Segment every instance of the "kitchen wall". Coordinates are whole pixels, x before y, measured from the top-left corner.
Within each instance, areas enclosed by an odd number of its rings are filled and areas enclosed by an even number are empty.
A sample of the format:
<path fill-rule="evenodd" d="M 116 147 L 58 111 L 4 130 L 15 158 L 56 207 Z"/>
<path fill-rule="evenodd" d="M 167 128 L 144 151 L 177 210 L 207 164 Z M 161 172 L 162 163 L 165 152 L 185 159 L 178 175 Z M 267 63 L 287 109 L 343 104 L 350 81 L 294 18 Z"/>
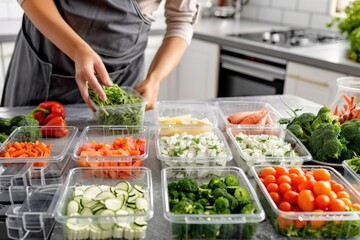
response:
<path fill-rule="evenodd" d="M 17 34 L 20 28 L 23 11 L 19 5 L 16 0 L 0 0 L 0 34 L 4 35 L 13 34 Z"/>
<path fill-rule="evenodd" d="M 328 29 L 325 25 L 331 21 L 332 17 L 330 13 L 335 0 L 250 0 L 248 5 L 244 6 L 242 13 L 242 18 L 254 20 L 261 22 L 273 23 L 288 26 L 311 28 L 315 29 L 330 30 L 336 31 L 336 28 Z"/>

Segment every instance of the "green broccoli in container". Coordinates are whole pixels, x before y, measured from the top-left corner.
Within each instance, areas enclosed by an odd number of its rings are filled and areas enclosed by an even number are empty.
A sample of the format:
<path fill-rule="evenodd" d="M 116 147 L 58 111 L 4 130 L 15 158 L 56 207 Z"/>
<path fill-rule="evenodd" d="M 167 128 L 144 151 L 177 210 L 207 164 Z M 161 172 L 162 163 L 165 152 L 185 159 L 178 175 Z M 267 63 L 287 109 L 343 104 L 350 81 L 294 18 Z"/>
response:
<path fill-rule="evenodd" d="M 349 150 L 350 154 L 345 157 L 344 158 L 344 159 L 348 159 L 352 158 L 357 155 L 360 155 L 360 119 L 353 119 L 343 123 L 341 126 L 341 132 L 340 136 L 348 141 L 347 149 Z"/>

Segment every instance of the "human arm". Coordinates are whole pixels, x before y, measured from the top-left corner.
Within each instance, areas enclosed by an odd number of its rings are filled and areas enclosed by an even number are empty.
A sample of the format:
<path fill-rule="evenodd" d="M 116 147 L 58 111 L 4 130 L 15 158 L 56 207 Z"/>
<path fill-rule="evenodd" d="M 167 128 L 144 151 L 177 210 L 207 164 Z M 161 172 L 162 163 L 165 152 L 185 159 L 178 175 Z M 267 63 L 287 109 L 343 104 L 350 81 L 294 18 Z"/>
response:
<path fill-rule="evenodd" d="M 172 1 L 168 0 L 165 5 L 165 14 L 167 27 L 163 42 L 151 64 L 147 75 L 144 81 L 138 84 L 135 89 L 147 100 L 147 110 L 154 109 L 160 87 L 160 83 L 176 66 L 179 63 L 191 40 L 193 32 L 193 25 L 196 20 L 197 12 L 197 5 L 195 0 Z"/>
<path fill-rule="evenodd" d="M 25 0 L 21 5 L 25 13 L 41 33 L 46 37 L 72 60 L 74 61 L 76 71 L 75 76 L 76 81 L 84 101 L 88 104 L 90 108 L 94 110 L 89 97 L 87 87 L 87 83 L 98 93 L 102 100 L 106 100 L 106 96 L 95 76 L 97 73 L 104 85 L 112 85 L 105 67 L 101 59 L 83 39 L 67 24 L 60 14 L 55 4 L 52 0 Z"/>
<path fill-rule="evenodd" d="M 147 75 L 144 81 L 140 82 L 134 89 L 143 96 L 147 102 L 146 111 L 154 108 L 156 103 L 161 81 L 174 69 L 181 59 L 188 45 L 183 39 L 176 37 L 170 37 L 165 39 L 156 54 L 151 64 Z"/>

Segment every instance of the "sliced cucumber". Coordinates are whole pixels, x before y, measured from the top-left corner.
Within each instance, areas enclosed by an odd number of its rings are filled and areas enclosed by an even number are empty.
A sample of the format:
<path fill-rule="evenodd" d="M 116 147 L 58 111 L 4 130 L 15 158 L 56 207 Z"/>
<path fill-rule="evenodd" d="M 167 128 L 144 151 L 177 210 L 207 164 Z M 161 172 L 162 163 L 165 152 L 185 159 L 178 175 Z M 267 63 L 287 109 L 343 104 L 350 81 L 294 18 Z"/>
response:
<path fill-rule="evenodd" d="M 84 193 L 85 192 L 79 189 L 75 189 L 73 196 L 75 197 L 78 196 L 82 196 Z"/>
<path fill-rule="evenodd" d="M 136 184 L 132 187 L 139 192 L 139 193 L 144 194 L 145 190 L 139 185 L 136 185 Z"/>
<path fill-rule="evenodd" d="M 138 197 L 140 198 L 137 198 L 135 204 L 137 209 L 139 210 L 143 210 L 147 211 L 148 209 L 148 201 L 146 199 L 142 198 Z"/>
<path fill-rule="evenodd" d="M 83 201 L 84 199 L 81 200 L 81 205 L 84 207 L 92 208 L 91 209 L 99 203 L 98 201 L 92 201 L 92 200 L 89 202 Z"/>
<path fill-rule="evenodd" d="M 124 190 L 128 192 L 132 189 L 132 188 L 131 184 L 127 181 L 123 181 L 119 182 L 119 183 L 115 185 L 115 189 L 119 189 Z"/>
<path fill-rule="evenodd" d="M 122 195 L 125 199 L 126 200 L 128 199 L 129 195 L 130 194 L 126 191 L 121 189 L 116 189 L 115 191 L 116 197 L 121 197 Z"/>
<path fill-rule="evenodd" d="M 80 196 L 77 196 L 73 197 L 72 201 L 73 200 L 79 203 L 80 205 L 81 203 L 81 199 L 84 197 Z"/>
<path fill-rule="evenodd" d="M 131 228 L 126 227 L 125 229 L 124 227 L 124 238 L 127 239 L 134 239 L 134 230 Z"/>
<path fill-rule="evenodd" d="M 83 197 L 85 198 L 94 199 L 98 194 L 102 192 L 102 189 L 100 187 L 96 186 L 94 186 L 87 188 L 84 192 Z"/>
<path fill-rule="evenodd" d="M 117 198 L 113 197 L 115 198 L 109 198 L 105 200 L 105 204 L 104 204 L 107 209 L 115 211 L 119 210 L 122 207 L 123 203 L 123 199 Z"/>
<path fill-rule="evenodd" d="M 109 191 L 102 191 L 104 192 L 100 192 L 93 200 L 95 200 L 99 201 L 104 200 L 108 198 L 115 198 L 116 196 L 112 193 Z"/>
<path fill-rule="evenodd" d="M 141 217 L 136 217 L 138 218 L 135 218 L 134 224 L 138 227 L 142 227 L 147 226 L 147 222 Z"/>
<path fill-rule="evenodd" d="M 112 219 L 110 218 L 111 219 L 105 219 L 101 220 L 105 222 L 103 222 L 99 223 L 100 228 L 104 230 L 108 230 L 112 229 L 113 225 L 114 224 Z M 104 210 L 101 214 L 101 216 L 113 216 L 115 214 L 114 211 L 106 209 L 107 210 Z M 106 220 L 106 222 L 104 221 Z"/>
<path fill-rule="evenodd" d="M 115 227 L 113 230 L 113 238 L 117 238 L 122 239 L 124 236 L 124 229 L 121 227 Z"/>
<path fill-rule="evenodd" d="M 89 216 L 93 215 L 93 213 L 91 209 L 86 207 L 84 208 L 80 211 L 80 215 L 89 215 Z"/>
<path fill-rule="evenodd" d="M 91 208 L 92 212 L 97 212 L 99 210 L 104 208 L 105 207 L 104 204 L 100 203 L 98 203 L 92 207 Z"/>
<path fill-rule="evenodd" d="M 78 213 L 80 209 L 80 206 L 78 202 L 74 200 L 72 200 L 68 203 L 67 207 L 67 211 L 66 214 L 69 215 L 73 214 L 74 213 Z"/>
<path fill-rule="evenodd" d="M 129 225 L 127 219 L 126 219 L 119 217 L 118 216 L 116 223 L 119 227 L 123 228 L 128 226 Z M 118 210 L 117 212 L 116 210 L 116 215 L 128 215 L 129 213 L 128 211 L 124 210 Z"/>

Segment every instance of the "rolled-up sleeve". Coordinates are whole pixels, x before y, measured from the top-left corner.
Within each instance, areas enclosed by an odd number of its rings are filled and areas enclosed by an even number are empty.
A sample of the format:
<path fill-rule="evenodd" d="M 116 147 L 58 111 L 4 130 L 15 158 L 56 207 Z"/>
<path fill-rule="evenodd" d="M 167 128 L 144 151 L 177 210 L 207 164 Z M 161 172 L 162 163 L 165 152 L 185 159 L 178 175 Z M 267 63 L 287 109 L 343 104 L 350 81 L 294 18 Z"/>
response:
<path fill-rule="evenodd" d="M 176 36 L 181 38 L 185 40 L 189 45 L 193 34 L 193 24 L 197 21 L 198 7 L 196 0 L 167 0 L 165 4 L 165 12 L 166 22 L 167 26 L 166 31 L 164 38 L 165 39 L 169 37 Z"/>

